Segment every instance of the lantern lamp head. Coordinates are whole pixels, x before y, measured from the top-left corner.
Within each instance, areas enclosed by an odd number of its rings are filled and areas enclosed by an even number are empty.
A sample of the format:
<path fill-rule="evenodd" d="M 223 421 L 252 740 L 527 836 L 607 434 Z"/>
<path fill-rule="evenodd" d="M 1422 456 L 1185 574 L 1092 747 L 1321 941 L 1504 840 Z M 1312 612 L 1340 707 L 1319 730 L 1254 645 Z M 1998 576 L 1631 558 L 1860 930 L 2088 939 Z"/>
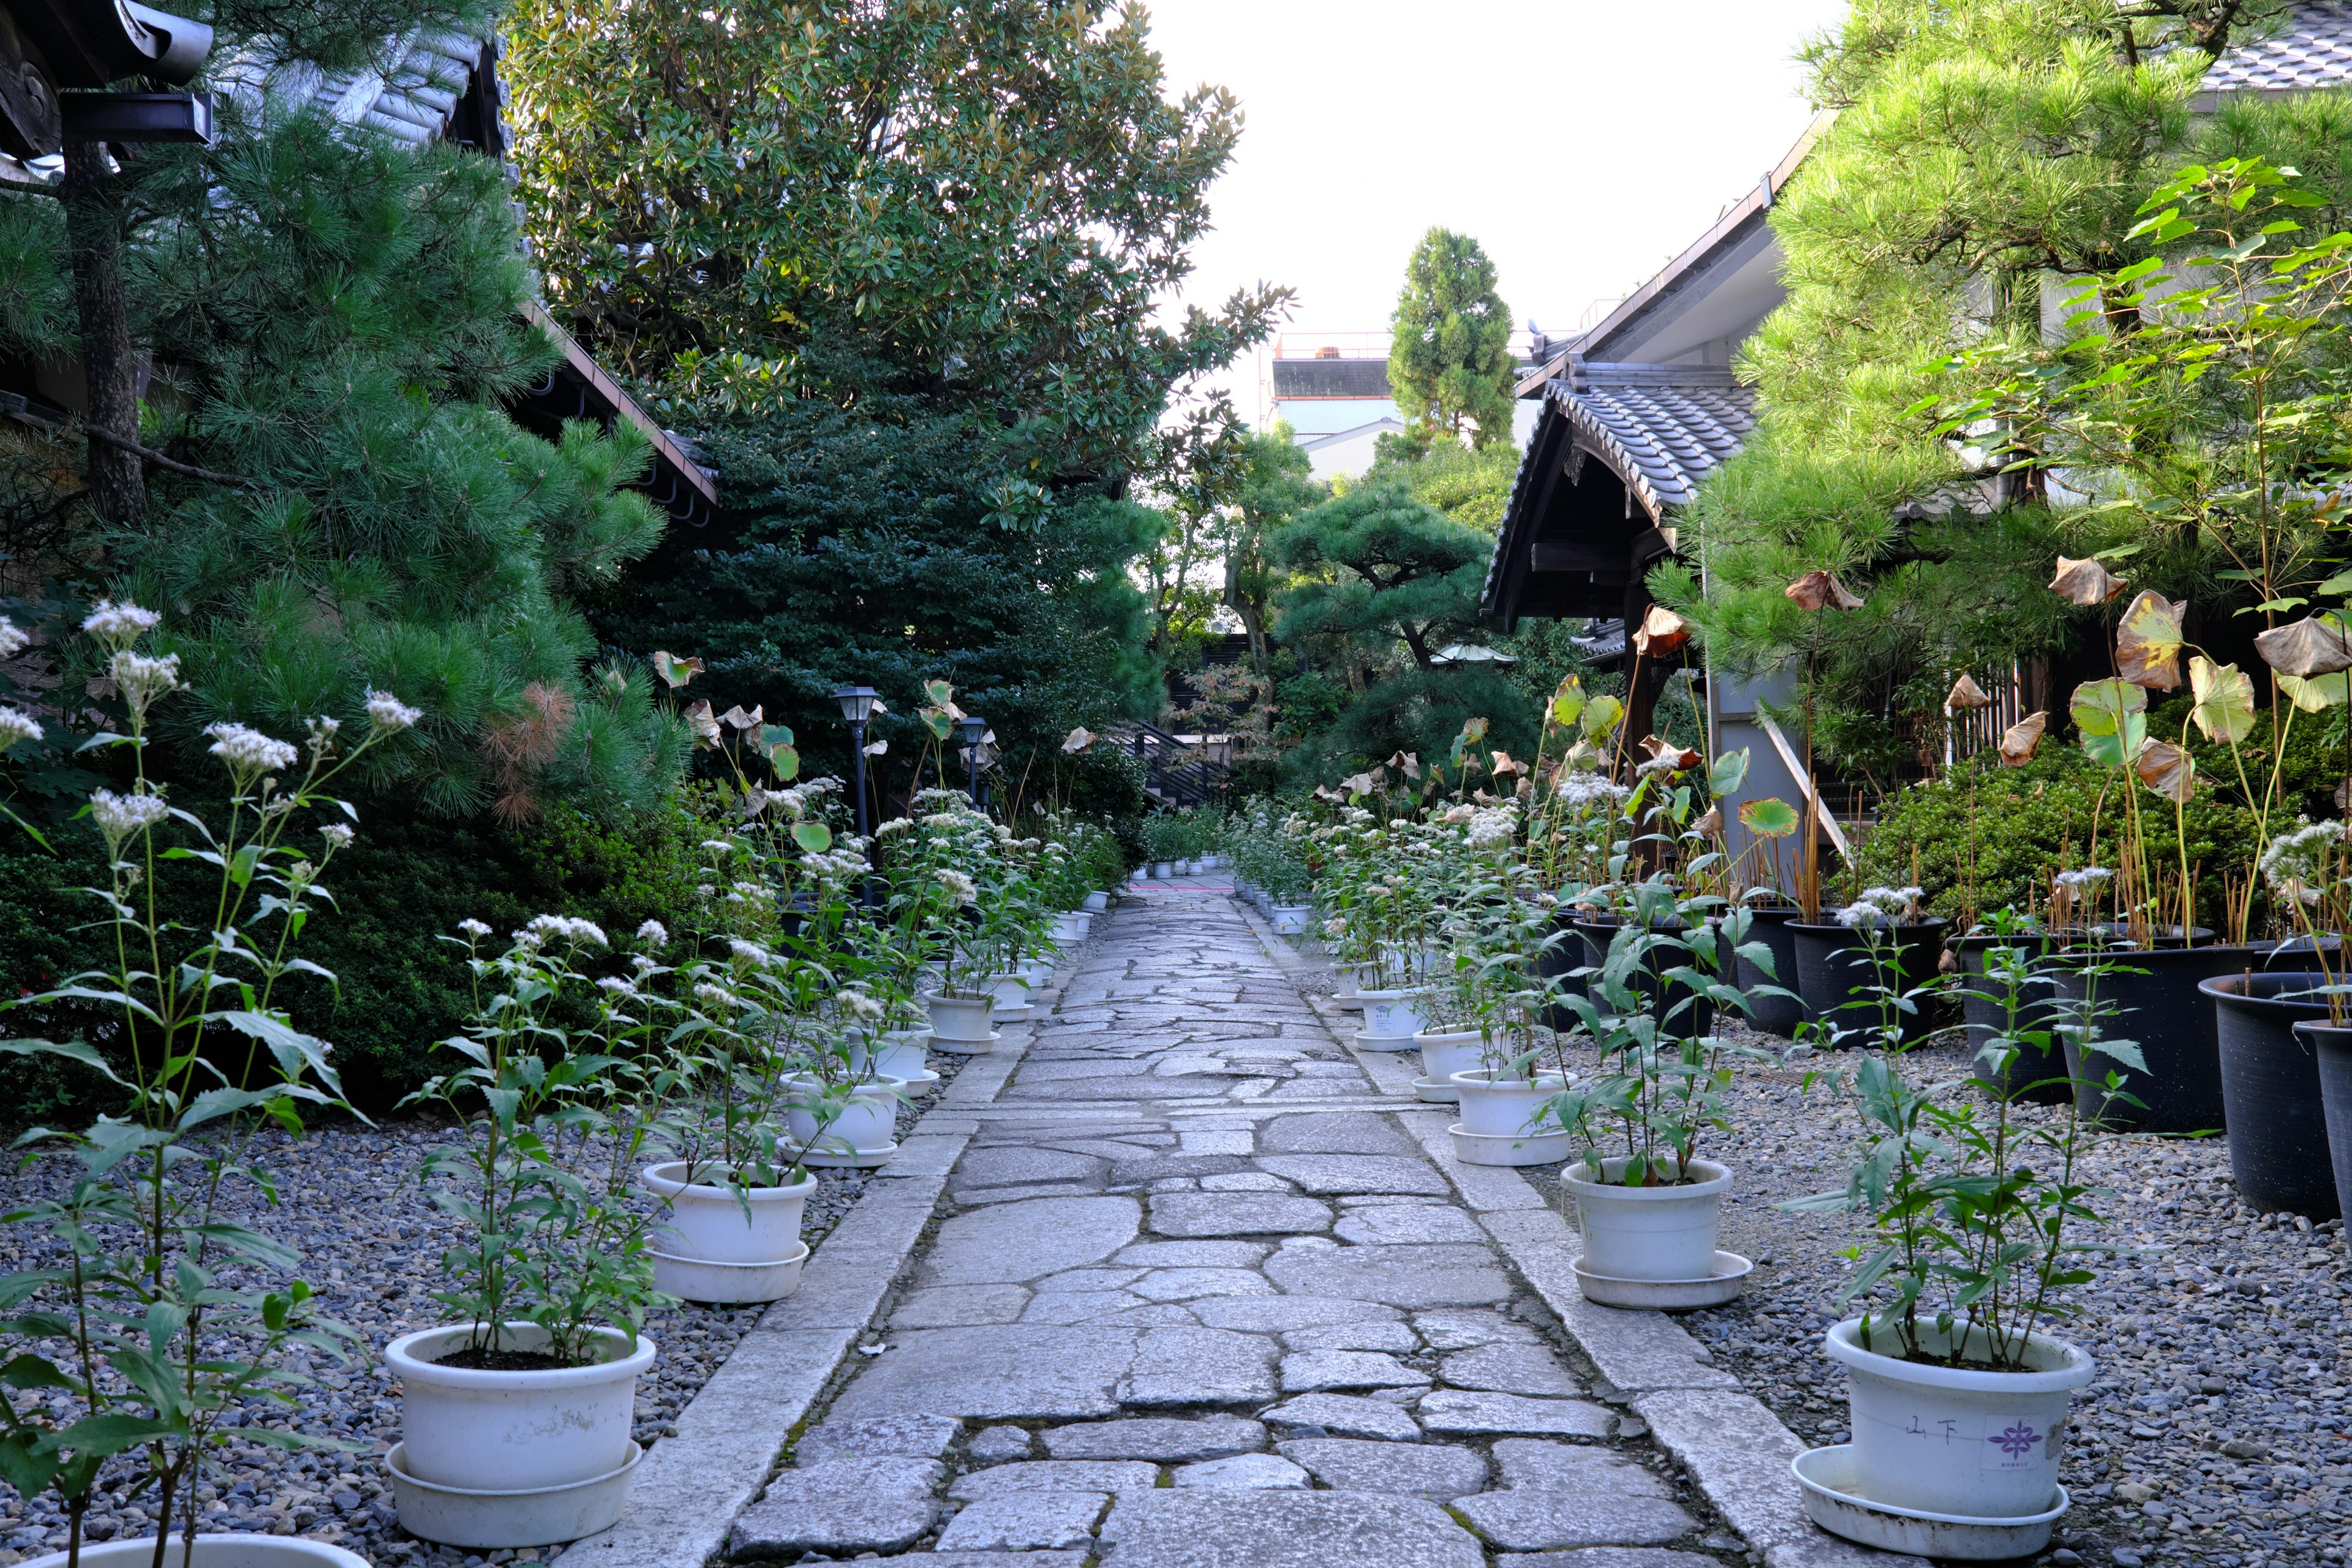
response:
<path fill-rule="evenodd" d="M 863 724 L 867 721 L 879 699 L 878 691 L 867 686 L 845 686 L 836 689 L 834 694 L 845 721 L 852 724 Z"/>

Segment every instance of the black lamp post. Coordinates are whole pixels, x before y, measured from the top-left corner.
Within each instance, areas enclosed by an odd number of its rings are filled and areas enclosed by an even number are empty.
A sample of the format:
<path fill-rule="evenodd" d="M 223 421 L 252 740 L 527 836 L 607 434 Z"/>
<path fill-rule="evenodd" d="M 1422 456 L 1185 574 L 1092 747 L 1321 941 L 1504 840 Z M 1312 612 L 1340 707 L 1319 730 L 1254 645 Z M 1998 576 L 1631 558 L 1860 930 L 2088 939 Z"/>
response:
<path fill-rule="evenodd" d="M 857 835 L 867 843 L 866 852 L 870 866 L 872 858 L 871 830 L 867 803 L 864 763 L 866 723 L 879 701 L 879 692 L 867 686 L 844 686 L 833 693 L 852 734 L 852 789 L 854 817 Z M 872 904 L 874 888 L 869 876 L 862 888 L 863 902 Z"/>
<path fill-rule="evenodd" d="M 978 751 L 988 730 L 988 721 L 979 715 L 968 715 L 958 721 L 958 733 L 966 749 L 970 798 L 975 809 L 982 804 Z"/>

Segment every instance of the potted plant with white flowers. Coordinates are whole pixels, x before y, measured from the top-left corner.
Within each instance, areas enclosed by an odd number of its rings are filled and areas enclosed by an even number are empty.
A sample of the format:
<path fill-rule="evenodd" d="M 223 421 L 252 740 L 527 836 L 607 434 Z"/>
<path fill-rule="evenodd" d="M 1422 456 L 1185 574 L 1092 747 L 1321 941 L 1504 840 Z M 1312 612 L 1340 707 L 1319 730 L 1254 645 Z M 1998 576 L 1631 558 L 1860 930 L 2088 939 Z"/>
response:
<path fill-rule="evenodd" d="M 467 1065 L 424 1086 L 406 1103 L 435 1102 L 456 1116 L 460 1140 L 431 1152 L 422 1169 L 429 1200 L 457 1226 L 441 1263 L 447 1288 L 433 1294 L 454 1313 L 450 1322 L 402 1336 L 384 1347 L 385 1363 L 402 1381 L 402 1438 L 385 1458 L 404 1528 L 425 1539 L 478 1549 L 537 1546 L 590 1535 L 617 1521 L 642 1451 L 631 1436 L 635 1386 L 657 1353 L 641 1330 L 647 1310 L 674 1302 L 654 1285 L 652 1239 L 666 1215 L 633 1197 L 636 1175 L 649 1156 L 670 1152 L 673 1078 L 650 1041 L 654 1027 L 618 985 L 600 986 L 587 969 L 608 946 L 604 932 L 587 921 L 542 914 L 515 933 L 504 953 L 485 953 L 480 921 L 460 926 L 476 1002 L 463 1034 L 441 1042 Z M 595 1023 L 575 1034 L 562 1017 L 593 997 Z"/>
<path fill-rule="evenodd" d="M 2028 1119 L 2015 1113 L 2033 1073 L 2009 1070 L 2021 1054 L 2054 1064 L 2059 1046 L 2032 989 L 2039 951 L 2013 919 L 2002 930 L 2018 940 L 1986 952 L 1982 983 L 2004 1025 L 1985 1045 L 1989 1080 L 1921 1081 L 1899 1042 L 1840 1075 L 1870 1130 L 1844 1190 L 1781 1205 L 1791 1210 L 1843 1210 L 1870 1215 L 1876 1243 L 1853 1249 L 1855 1265 L 1838 1298 L 1862 1310 L 1828 1330 L 1824 1349 L 1849 1372 L 1853 1442 L 1800 1456 L 1795 1469 L 1815 1520 L 1867 1544 L 1944 1554 L 2026 1556 L 2041 1549 L 2068 1501 L 2057 1474 L 2070 1398 L 2097 1370 L 2087 1352 L 2051 1331 L 2080 1310 L 2076 1294 L 2096 1279 L 2086 1260 L 2111 1248 L 2084 1235 L 2099 1223 L 2084 1164 L 2085 1123 L 2070 1101 L 2053 1117 Z M 2140 1065 L 2131 1041 L 2100 1037 L 2079 1008 L 2059 1026 L 2126 1067 Z"/>
<path fill-rule="evenodd" d="M 78 1168 L 57 1195 L 34 1198 L 5 1216 L 26 1266 L 0 1277 L 0 1331 L 12 1344 L 0 1383 L 39 1400 L 0 1399 L 0 1479 L 27 1503 L 54 1491 L 67 1518 L 66 1549 L 33 1560 L 43 1568 L 189 1562 L 211 1568 L 364 1568 L 363 1559 L 324 1540 L 198 1531 L 208 1455 L 230 1436 L 283 1449 L 345 1447 L 336 1439 L 250 1419 L 273 1405 L 291 1410 L 310 1379 L 287 1363 L 311 1352 L 347 1362 L 355 1336 L 316 1313 L 310 1286 L 296 1276 L 269 1289 L 239 1284 L 236 1275 L 290 1275 L 299 1255 L 236 1210 L 275 1202 L 257 1131 L 300 1132 L 304 1106 L 345 1108 L 327 1043 L 298 1030 L 278 999 L 281 983 L 325 973 L 299 954 L 300 931 L 331 903 L 324 880 L 353 835 L 354 809 L 325 790 L 359 755 L 412 726 L 420 715 L 387 693 L 367 693 L 365 735 L 345 751 L 336 719 L 314 719 L 300 747 L 230 721 L 204 731 L 230 780 L 225 812 L 197 812 L 190 785 L 168 798 L 147 773 L 152 710 L 182 685 L 176 656 L 139 651 L 161 617 L 134 605 L 100 602 L 82 623 L 112 694 L 73 697 L 76 713 L 100 708 L 104 728 L 79 749 L 121 766 L 126 788 L 97 790 L 83 813 L 107 844 L 108 883 L 93 889 L 116 962 L 0 1005 L 41 1019 L 61 1005 L 99 1005 L 120 1018 L 107 1049 L 82 1039 L 5 1038 L 0 1055 L 68 1060 L 107 1080 L 112 1103 L 81 1132 L 44 1128 L 18 1141 L 28 1148 L 62 1147 Z M 211 866 L 213 925 L 194 932 L 155 913 L 157 879 Z M 84 1527 L 101 1487 L 158 1521 L 157 1536 L 94 1544 Z M 0 705 L 0 750 L 45 738 L 43 715 Z M 28 635 L 0 616 L 0 659 L 24 652 Z"/>

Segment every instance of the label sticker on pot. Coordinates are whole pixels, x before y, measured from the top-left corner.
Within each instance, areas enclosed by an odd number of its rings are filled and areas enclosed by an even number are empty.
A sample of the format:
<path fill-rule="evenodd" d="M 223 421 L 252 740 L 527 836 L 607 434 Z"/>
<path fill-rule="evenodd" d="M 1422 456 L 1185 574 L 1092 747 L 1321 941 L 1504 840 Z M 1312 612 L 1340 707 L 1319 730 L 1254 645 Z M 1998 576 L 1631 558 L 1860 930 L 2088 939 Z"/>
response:
<path fill-rule="evenodd" d="M 1981 1471 L 2011 1471 L 2036 1469 L 2051 1457 L 2052 1434 L 2039 1426 L 2037 1416 L 1989 1415 L 1986 1418 L 1980 1458 Z"/>

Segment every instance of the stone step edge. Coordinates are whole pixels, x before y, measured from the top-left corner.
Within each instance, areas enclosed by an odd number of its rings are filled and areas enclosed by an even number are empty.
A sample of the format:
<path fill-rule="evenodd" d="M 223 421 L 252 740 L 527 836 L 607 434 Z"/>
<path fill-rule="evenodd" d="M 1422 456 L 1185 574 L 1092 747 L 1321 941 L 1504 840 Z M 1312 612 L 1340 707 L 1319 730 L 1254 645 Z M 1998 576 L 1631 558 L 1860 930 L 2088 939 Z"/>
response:
<path fill-rule="evenodd" d="M 950 1173 L 978 1129 L 971 1113 L 999 1094 L 1034 1037 L 1034 1026 L 1026 1022 L 1004 1026 L 997 1047 L 970 1059 L 902 1142 L 898 1152 L 813 1253 L 794 1294 L 769 1308 L 675 1419 L 675 1434 L 656 1443 L 639 1468 L 621 1521 L 608 1531 L 572 1542 L 554 1560 L 573 1568 L 701 1568 L 720 1557 L 734 1522 L 778 1471 L 783 1451 L 875 1323 L 936 1210 Z M 1077 950 L 1069 950 L 1045 989 L 1055 994 L 1066 984 Z"/>

